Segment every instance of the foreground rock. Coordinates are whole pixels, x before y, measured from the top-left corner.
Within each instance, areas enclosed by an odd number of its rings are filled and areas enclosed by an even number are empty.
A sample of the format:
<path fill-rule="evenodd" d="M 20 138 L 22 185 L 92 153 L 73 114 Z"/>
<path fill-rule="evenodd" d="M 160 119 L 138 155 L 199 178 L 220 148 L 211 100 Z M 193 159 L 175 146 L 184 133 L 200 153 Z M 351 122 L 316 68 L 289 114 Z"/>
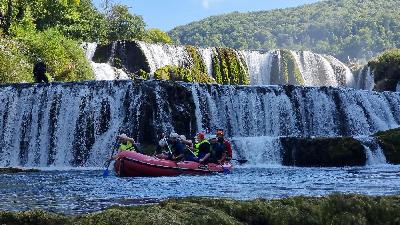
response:
<path fill-rule="evenodd" d="M 103 212 L 77 216 L 65 216 L 41 211 L 15 212 L 0 212 L 0 223 L 8 225 L 15 224 L 23 225 L 38 224 L 76 224 L 83 225 L 100 224 L 104 225 L 153 224 L 254 224 L 284 225 L 288 224 L 295 225 L 311 224 L 315 225 L 324 224 L 349 224 L 358 225 L 397 224 L 400 220 L 400 196 L 382 197 L 371 197 L 355 195 L 333 195 L 323 198 L 299 197 L 277 200 L 264 200 L 238 201 L 223 199 L 211 199 L 193 198 L 178 200 L 169 200 L 156 205 L 118 208 L 112 208 Z"/>

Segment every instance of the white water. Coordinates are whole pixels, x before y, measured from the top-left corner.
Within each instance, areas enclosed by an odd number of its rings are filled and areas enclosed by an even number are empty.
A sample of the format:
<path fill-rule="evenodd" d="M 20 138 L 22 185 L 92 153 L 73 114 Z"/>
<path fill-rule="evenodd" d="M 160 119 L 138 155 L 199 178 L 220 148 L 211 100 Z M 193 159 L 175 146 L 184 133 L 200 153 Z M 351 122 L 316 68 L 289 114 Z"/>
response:
<path fill-rule="evenodd" d="M 213 74 L 213 65 L 212 61 L 214 54 L 216 54 L 213 48 L 198 48 L 199 51 L 205 64 L 206 65 L 208 74 L 211 75 Z"/>
<path fill-rule="evenodd" d="M 271 77 L 272 58 L 272 53 L 268 53 L 264 54 L 259 52 L 253 51 L 240 51 L 241 54 L 245 60 L 247 65 L 251 80 L 250 84 L 255 85 L 264 85 L 271 84 L 271 80 L 270 75 Z"/>
<path fill-rule="evenodd" d="M 365 150 L 366 155 L 367 159 L 366 164 L 367 166 L 386 165 L 387 161 L 382 149 L 381 148 L 376 138 L 368 136 L 359 136 L 354 138 L 361 142 Z"/>
<path fill-rule="evenodd" d="M 190 64 L 189 55 L 184 46 L 176 46 L 164 44 L 150 44 L 143 42 L 139 41 L 137 42 L 144 53 L 146 57 L 150 67 L 150 74 L 152 74 L 158 69 L 168 65 L 180 66 L 184 66 Z"/>
<path fill-rule="evenodd" d="M 264 137 L 235 137 L 231 139 L 234 149 L 240 149 L 240 152 L 235 152 L 234 155 L 241 158 L 248 160 L 247 165 L 256 166 L 278 166 L 282 165 L 282 158 L 281 154 L 282 152 L 282 148 L 281 143 L 279 137 Z"/>
<path fill-rule="evenodd" d="M 93 71 L 95 75 L 95 79 L 98 80 L 123 80 L 130 79 L 128 75 L 122 69 L 118 69 L 110 65 L 110 60 L 112 61 L 112 55 L 110 59 L 108 63 L 96 63 L 92 60 L 95 53 L 97 47 L 97 43 L 84 43 L 80 46 L 85 49 L 85 54 L 91 65 Z"/>
<path fill-rule="evenodd" d="M 330 63 L 322 56 L 308 51 L 304 51 L 300 52 L 291 51 L 295 59 L 305 82 L 305 86 L 327 86 L 338 87 L 339 83 L 336 77 L 335 73 Z"/>
<path fill-rule="evenodd" d="M 359 89 L 369 90 L 373 90 L 375 84 L 374 81 L 374 76 L 373 72 L 369 66 L 365 66 L 364 68 L 360 70 L 357 76 L 357 80 L 355 83 L 354 88 Z"/>

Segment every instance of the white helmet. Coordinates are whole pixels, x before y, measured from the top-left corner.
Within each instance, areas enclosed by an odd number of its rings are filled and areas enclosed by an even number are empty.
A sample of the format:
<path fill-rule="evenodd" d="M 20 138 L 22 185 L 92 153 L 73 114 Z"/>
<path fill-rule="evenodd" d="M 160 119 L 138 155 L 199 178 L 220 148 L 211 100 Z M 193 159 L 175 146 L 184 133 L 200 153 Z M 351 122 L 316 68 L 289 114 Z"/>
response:
<path fill-rule="evenodd" d="M 162 138 L 159 142 L 159 146 L 161 147 L 163 147 L 167 146 L 168 143 L 167 142 L 165 138 L 163 140 Z"/>
<path fill-rule="evenodd" d="M 170 136 L 170 138 L 176 138 L 176 139 L 180 138 L 179 134 L 175 133 L 171 133 Z"/>

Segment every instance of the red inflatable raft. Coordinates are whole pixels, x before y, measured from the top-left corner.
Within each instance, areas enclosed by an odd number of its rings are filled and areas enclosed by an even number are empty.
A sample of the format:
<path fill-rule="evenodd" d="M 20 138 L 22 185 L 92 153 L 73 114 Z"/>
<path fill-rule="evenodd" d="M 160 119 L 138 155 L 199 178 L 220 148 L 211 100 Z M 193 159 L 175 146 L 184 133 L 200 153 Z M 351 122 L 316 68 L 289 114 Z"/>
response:
<path fill-rule="evenodd" d="M 160 159 L 155 157 L 144 155 L 136 152 L 125 151 L 118 153 L 118 157 L 114 165 L 115 173 L 116 171 L 117 176 L 124 177 L 147 177 L 170 176 L 175 176 L 184 174 L 193 175 L 206 175 L 214 173 L 227 173 L 231 172 L 233 168 L 230 163 L 226 163 L 222 165 L 218 164 L 210 163 L 206 165 L 203 165 L 196 162 L 188 161 L 177 162 L 169 160 Z"/>

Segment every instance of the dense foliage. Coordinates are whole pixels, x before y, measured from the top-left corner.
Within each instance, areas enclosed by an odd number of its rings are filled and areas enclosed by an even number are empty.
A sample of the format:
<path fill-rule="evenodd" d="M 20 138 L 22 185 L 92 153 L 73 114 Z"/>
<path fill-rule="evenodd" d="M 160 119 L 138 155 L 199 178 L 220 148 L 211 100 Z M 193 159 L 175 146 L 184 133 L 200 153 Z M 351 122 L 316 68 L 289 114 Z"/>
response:
<path fill-rule="evenodd" d="M 40 211 L 16 212 L 0 212 L 0 223 L 7 225 L 15 224 L 24 225 L 42 224 L 53 225 L 61 224 L 88 225 L 94 224 L 111 225 L 146 224 L 224 224 L 228 225 L 239 224 L 244 225 L 248 224 L 255 225 L 261 224 L 278 225 L 341 225 L 347 224 L 358 225 L 398 224 L 400 220 L 400 198 L 396 196 L 390 197 L 371 197 L 356 195 L 342 195 L 336 194 L 322 198 L 298 197 L 276 200 L 267 200 L 237 201 L 225 199 L 211 199 L 193 198 L 177 200 L 169 200 L 154 205 L 130 207 L 116 207 L 103 212 L 77 216 L 66 216 Z"/>
<path fill-rule="evenodd" d="M 350 58 L 370 58 L 376 54 L 388 49 L 400 46 L 400 15 L 398 11 L 400 4 L 400 0 L 331 0 L 293 8 L 247 13 L 233 13 L 220 16 L 216 16 L 173 29 L 169 34 L 179 44 L 187 44 L 205 46 L 220 46 L 245 49 L 272 49 L 281 48 L 306 50 L 333 55 L 342 60 Z"/>
<path fill-rule="evenodd" d="M 91 0 L 0 0 L 0 83 L 29 82 L 33 81 L 32 73 L 34 64 L 39 58 L 43 60 L 47 66 L 47 76 L 54 81 L 72 81 L 94 79 L 93 73 L 80 45 L 82 41 L 106 43 L 116 40 L 131 40 L 135 39 L 155 42 L 172 43 L 171 39 L 166 33 L 156 29 L 145 30 L 146 25 L 141 17 L 130 13 L 127 6 L 116 4 L 111 5 L 102 11 L 96 9 Z"/>
<path fill-rule="evenodd" d="M 374 80 L 376 84 L 375 90 L 382 91 L 396 91 L 396 87 L 400 80 L 400 49 L 394 49 L 387 51 L 377 57 L 373 60 L 369 62 L 369 66 L 373 69 L 374 73 Z"/>

